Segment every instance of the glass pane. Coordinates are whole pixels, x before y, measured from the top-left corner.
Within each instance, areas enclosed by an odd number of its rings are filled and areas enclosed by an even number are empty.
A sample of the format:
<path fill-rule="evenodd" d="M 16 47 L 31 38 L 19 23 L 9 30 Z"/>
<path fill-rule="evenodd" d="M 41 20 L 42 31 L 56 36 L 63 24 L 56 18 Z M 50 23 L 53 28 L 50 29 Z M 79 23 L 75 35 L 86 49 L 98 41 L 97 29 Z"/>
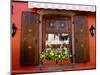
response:
<path fill-rule="evenodd" d="M 48 28 L 55 28 L 55 20 L 47 20 L 47 24 Z"/>
<path fill-rule="evenodd" d="M 60 48 L 61 46 L 61 45 L 65 44 L 68 45 L 69 43 L 69 35 L 65 33 L 61 33 L 60 35 L 60 33 L 56 34 L 52 33 L 48 33 L 47 35 L 46 33 L 46 48 L 55 48 L 56 45 L 56 48 Z"/>
<path fill-rule="evenodd" d="M 47 27 L 48 29 L 52 29 L 53 28 L 58 30 L 61 29 L 65 29 L 66 27 L 66 22 L 68 21 L 62 20 L 47 20 Z"/>
<path fill-rule="evenodd" d="M 66 21 L 62 20 L 56 20 L 56 28 L 59 29 L 66 27 L 65 26 Z"/>

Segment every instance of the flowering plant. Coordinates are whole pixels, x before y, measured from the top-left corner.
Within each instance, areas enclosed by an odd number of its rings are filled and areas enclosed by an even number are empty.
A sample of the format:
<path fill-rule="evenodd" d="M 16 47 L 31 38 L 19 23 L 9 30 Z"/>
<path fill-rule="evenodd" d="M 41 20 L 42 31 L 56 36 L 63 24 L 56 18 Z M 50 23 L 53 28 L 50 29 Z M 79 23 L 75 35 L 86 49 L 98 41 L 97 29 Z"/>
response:
<path fill-rule="evenodd" d="M 68 59 L 70 59 L 72 56 L 66 47 L 64 47 L 62 51 L 63 55 L 62 53 L 62 58 L 63 60 Z"/>
<path fill-rule="evenodd" d="M 62 63 L 64 60 L 67 60 L 71 58 L 72 56 L 66 47 L 62 48 L 62 50 L 59 50 L 56 54 L 55 51 L 56 50 L 52 49 L 48 50 L 48 52 L 41 52 L 40 57 L 41 61 L 44 62 L 46 60 L 50 60 L 59 61 L 59 59 Z"/>
<path fill-rule="evenodd" d="M 43 63 L 46 59 L 46 53 L 45 52 L 41 52 L 40 54 L 40 58 Z"/>
<path fill-rule="evenodd" d="M 52 49 L 48 51 L 47 54 L 47 59 L 50 60 L 55 60 L 55 55 L 56 55 L 53 49 Z"/>

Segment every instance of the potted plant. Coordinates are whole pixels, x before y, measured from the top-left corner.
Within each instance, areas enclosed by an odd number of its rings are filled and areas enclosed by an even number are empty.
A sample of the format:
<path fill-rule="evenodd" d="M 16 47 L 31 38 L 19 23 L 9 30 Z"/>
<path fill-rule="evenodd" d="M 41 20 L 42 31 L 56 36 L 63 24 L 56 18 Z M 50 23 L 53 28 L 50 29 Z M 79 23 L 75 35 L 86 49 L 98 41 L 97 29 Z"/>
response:
<path fill-rule="evenodd" d="M 64 47 L 62 51 L 63 51 L 62 57 L 64 64 L 68 64 L 71 63 L 71 59 L 72 55 L 70 53 L 67 49 L 67 48 Z"/>
<path fill-rule="evenodd" d="M 43 65 L 48 64 L 47 60 L 46 59 L 46 53 L 45 52 L 41 52 L 40 54 L 40 58 Z"/>
<path fill-rule="evenodd" d="M 40 57 L 42 64 L 56 64 L 57 61 L 57 64 L 69 64 L 71 62 L 71 58 L 72 56 L 69 51 L 68 51 L 66 47 L 64 47 L 56 53 L 54 49 L 47 50 L 49 51 L 47 52 L 41 52 Z"/>
<path fill-rule="evenodd" d="M 49 59 L 49 64 L 56 64 L 55 57 L 55 53 L 53 49 L 52 49 L 48 51 L 47 56 L 48 61 Z"/>
<path fill-rule="evenodd" d="M 62 51 L 58 51 L 58 52 L 56 56 L 57 64 L 62 64 L 63 59 L 62 58 Z"/>

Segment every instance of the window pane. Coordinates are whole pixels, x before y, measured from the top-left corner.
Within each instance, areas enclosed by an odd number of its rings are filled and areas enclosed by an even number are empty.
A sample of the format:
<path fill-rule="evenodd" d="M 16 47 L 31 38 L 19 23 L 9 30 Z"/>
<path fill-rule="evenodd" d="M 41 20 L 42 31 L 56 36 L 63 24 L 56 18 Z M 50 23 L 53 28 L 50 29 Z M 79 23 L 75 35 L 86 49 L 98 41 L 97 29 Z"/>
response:
<path fill-rule="evenodd" d="M 46 45 L 49 45 L 47 46 L 52 45 L 59 45 L 59 49 L 60 47 L 60 45 L 66 43 L 64 44 L 69 44 L 69 38 L 68 34 L 63 33 L 59 34 L 60 33 L 56 34 L 52 33 L 48 33 L 47 36 Z"/>

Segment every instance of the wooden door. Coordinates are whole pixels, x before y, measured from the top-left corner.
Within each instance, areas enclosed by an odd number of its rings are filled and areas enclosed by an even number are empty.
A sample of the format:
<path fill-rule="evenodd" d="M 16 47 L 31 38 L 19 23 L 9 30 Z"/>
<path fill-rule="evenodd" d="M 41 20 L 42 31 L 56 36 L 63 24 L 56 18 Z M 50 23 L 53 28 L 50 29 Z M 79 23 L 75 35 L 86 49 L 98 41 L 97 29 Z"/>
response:
<path fill-rule="evenodd" d="M 75 62 L 78 63 L 84 63 L 89 62 L 89 41 L 88 36 L 89 38 L 88 34 L 89 30 L 88 29 L 88 25 L 87 16 L 75 16 L 74 19 L 74 23 L 75 29 L 74 34 L 75 32 Z"/>
<path fill-rule="evenodd" d="M 39 61 L 39 57 L 38 44 L 38 31 L 39 19 L 39 15 L 37 13 L 29 12 L 23 12 L 22 14 L 22 18 L 21 33 L 21 51 L 20 55 L 21 59 L 20 57 L 21 62 L 21 66 L 29 66 L 38 65 Z"/>

